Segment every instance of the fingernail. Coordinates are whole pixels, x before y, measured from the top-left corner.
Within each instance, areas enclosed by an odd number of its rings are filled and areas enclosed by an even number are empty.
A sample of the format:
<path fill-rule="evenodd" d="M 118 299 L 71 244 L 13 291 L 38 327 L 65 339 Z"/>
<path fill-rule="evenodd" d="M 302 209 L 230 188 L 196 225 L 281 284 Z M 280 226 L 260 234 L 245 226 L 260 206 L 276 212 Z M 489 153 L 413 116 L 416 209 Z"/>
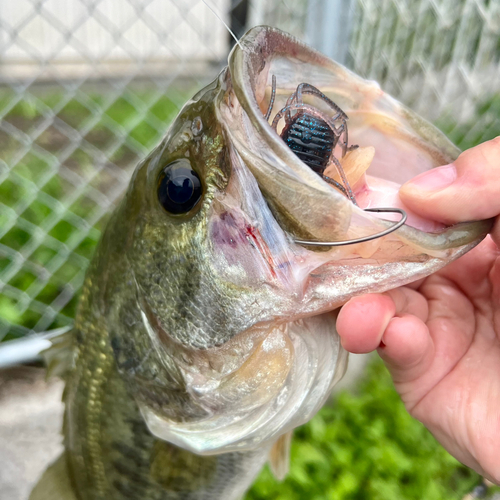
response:
<path fill-rule="evenodd" d="M 407 182 L 403 187 L 406 189 L 414 189 L 428 191 L 435 191 L 443 189 L 451 185 L 457 179 L 457 173 L 455 165 L 451 164 L 432 169 L 432 170 L 425 172 Z"/>

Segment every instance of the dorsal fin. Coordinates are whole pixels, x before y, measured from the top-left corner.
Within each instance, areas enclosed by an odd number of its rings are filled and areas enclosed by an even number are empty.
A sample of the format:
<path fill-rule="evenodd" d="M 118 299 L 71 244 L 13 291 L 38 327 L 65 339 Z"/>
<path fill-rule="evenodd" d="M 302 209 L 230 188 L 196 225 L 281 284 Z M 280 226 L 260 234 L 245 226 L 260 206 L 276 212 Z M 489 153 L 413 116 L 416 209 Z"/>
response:
<path fill-rule="evenodd" d="M 63 454 L 51 465 L 47 469 L 44 473 L 41 478 L 32 491 L 28 500 L 77 500 L 77 498 L 74 494 L 67 464 L 64 454 Z"/>
<path fill-rule="evenodd" d="M 281 435 L 273 445 L 269 454 L 269 463 L 271 470 L 277 479 L 281 481 L 285 478 L 289 470 L 290 454 L 290 450 L 293 431 Z"/>

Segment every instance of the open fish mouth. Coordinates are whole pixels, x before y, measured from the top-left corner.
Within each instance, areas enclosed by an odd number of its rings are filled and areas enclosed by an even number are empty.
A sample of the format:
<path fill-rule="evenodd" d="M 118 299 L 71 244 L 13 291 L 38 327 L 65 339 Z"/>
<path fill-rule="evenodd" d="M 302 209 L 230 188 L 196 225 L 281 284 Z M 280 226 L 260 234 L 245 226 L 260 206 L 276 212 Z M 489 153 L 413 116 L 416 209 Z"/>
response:
<path fill-rule="evenodd" d="M 229 64 L 234 91 L 248 121 L 243 138 L 238 127 L 228 127 L 237 149 L 259 184 L 267 200 L 282 226 L 299 240 L 339 243 L 377 234 L 390 226 L 375 215 L 362 209 L 394 207 L 405 210 L 408 215 L 407 223 L 385 240 L 398 241 L 414 250 L 409 252 L 449 258 L 460 248 L 480 241 L 490 227 L 488 221 L 458 224 L 450 228 L 431 220 L 420 218 L 405 207 L 397 195 L 400 185 L 426 170 L 452 162 L 460 152 L 439 130 L 382 91 L 376 82 L 365 80 L 282 32 L 268 27 L 258 27 L 249 32 L 231 54 Z M 278 110 L 286 109 L 290 96 L 304 83 L 318 90 L 346 113 L 349 144 L 359 146 L 342 157 L 340 140 L 324 173 L 329 178 L 336 176 L 341 188 L 342 181 L 332 160 L 340 158 L 349 192 L 353 193 L 359 207 L 315 173 L 284 141 L 279 126 L 276 132 L 269 124 Z M 308 94 L 301 97 L 305 110 L 295 106 L 297 115 L 316 109 L 324 117 L 334 118 L 337 113 L 321 96 Z M 370 254 L 383 257 L 384 240 L 376 244 L 356 245 L 348 250 L 366 257 Z M 275 111 L 268 120 L 265 116 L 272 98 Z M 273 93 L 272 77 L 276 78 L 276 89 Z"/>
<path fill-rule="evenodd" d="M 157 239 L 152 263 L 139 266 L 131 259 L 143 327 L 151 341 L 151 351 L 179 383 L 179 402 L 172 406 L 152 384 L 135 396 L 150 430 L 154 435 L 197 453 L 206 454 L 251 449 L 272 443 L 277 437 L 310 419 L 326 400 L 332 387 L 345 371 L 347 359 L 335 330 L 335 310 L 355 295 L 385 291 L 431 274 L 478 244 L 491 227 L 491 221 L 475 221 L 447 227 L 409 212 L 398 197 L 399 186 L 419 173 L 454 160 L 460 152 L 440 131 L 383 92 L 376 83 L 366 81 L 281 31 L 261 26 L 245 34 L 230 56 L 228 69 L 184 108 L 161 147 L 138 170 L 135 182 L 155 188 L 163 160 L 182 157 L 201 172 L 208 193 L 191 216 L 169 222 L 153 203 L 149 218 L 142 217 L 149 236 Z M 295 119 L 304 118 L 304 112 L 332 126 L 325 133 L 332 149 L 320 167 L 295 151 L 286 140 Z M 409 215 L 404 226 L 381 236 L 396 223 L 367 210 L 388 207 L 403 209 Z M 300 123 L 310 133 L 312 125 Z"/>

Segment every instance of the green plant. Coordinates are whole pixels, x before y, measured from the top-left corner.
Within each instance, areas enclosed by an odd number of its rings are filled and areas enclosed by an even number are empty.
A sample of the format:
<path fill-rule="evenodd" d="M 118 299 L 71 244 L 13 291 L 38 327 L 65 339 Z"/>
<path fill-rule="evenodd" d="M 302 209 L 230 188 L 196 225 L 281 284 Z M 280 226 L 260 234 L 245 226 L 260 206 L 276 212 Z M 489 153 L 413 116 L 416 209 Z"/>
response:
<path fill-rule="evenodd" d="M 380 360 L 375 360 L 370 364 L 363 381 L 355 393 L 343 392 L 328 404 L 307 424 L 296 430 L 292 444 L 290 474 L 281 484 L 272 475 L 267 465 L 244 500 L 442 500 L 459 499 L 479 481 L 478 475 L 458 462 L 445 451 L 425 428 L 408 414 L 393 387 L 389 374 Z"/>

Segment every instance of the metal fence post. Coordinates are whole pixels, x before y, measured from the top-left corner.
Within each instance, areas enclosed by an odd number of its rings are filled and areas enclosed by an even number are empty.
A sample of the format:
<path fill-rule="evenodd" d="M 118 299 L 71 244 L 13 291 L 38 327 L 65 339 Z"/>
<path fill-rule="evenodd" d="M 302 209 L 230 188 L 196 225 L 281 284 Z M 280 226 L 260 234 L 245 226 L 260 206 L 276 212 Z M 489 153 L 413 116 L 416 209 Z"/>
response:
<path fill-rule="evenodd" d="M 351 0 L 315 0 L 307 11 L 307 23 L 306 30 L 308 43 L 329 57 L 342 64 L 346 63 L 349 47 L 350 35 L 351 35 L 355 2 Z"/>

